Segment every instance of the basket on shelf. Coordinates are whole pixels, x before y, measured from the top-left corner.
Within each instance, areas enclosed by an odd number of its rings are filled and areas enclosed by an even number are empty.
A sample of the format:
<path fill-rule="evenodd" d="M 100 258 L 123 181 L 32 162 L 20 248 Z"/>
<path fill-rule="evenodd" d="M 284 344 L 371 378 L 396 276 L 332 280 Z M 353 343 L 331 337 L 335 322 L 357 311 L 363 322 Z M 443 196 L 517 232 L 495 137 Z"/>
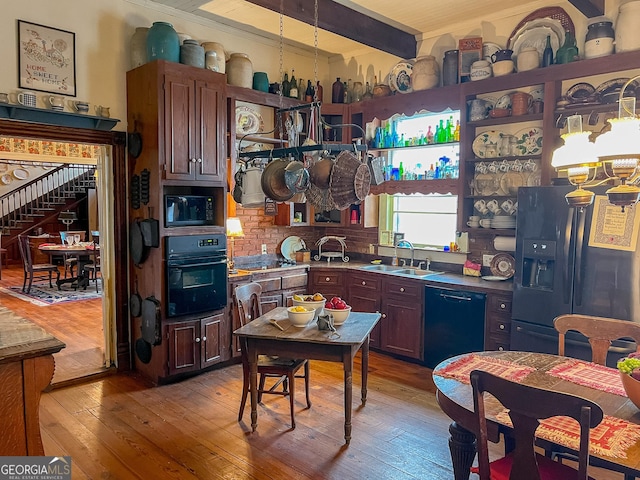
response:
<path fill-rule="evenodd" d="M 575 27 L 570 17 L 564 9 L 560 7 L 555 6 L 551 7 L 544 7 L 536 10 L 525 17 L 516 25 L 511 34 L 507 43 L 507 48 L 511 48 L 513 45 L 514 37 L 527 23 L 537 19 L 546 18 L 551 18 L 559 21 L 564 29 L 566 31 L 570 31 L 575 38 Z"/>
<path fill-rule="evenodd" d="M 330 181 L 330 193 L 339 210 L 347 209 L 351 204 L 360 203 L 368 194 L 370 190 L 371 176 L 368 166 L 360 161 L 354 153 L 349 151 L 342 151 L 336 158 L 335 164 L 332 171 Z"/>

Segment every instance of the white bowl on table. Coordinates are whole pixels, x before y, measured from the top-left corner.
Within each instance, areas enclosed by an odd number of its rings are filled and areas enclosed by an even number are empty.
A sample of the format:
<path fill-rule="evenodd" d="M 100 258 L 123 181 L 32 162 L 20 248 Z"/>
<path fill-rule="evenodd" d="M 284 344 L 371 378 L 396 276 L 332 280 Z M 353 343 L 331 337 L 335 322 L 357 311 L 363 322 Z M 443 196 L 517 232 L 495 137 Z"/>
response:
<path fill-rule="evenodd" d="M 293 306 L 302 306 L 308 308 L 313 308 L 315 311 L 313 319 L 317 321 L 318 315 L 322 313 L 322 309 L 326 303 L 326 299 L 324 298 L 321 300 L 316 301 L 312 300 L 311 301 L 303 300 L 298 300 L 293 297 L 292 303 L 293 301 Z M 302 297 L 307 297 L 306 295 Z"/>
<path fill-rule="evenodd" d="M 304 327 L 308 325 L 310 321 L 314 318 L 315 311 L 312 307 L 297 306 L 293 306 L 287 308 L 288 317 L 293 326 L 300 327 Z M 303 307 L 304 311 L 297 311 L 294 309 L 298 309 Z"/>
<path fill-rule="evenodd" d="M 324 309 L 325 313 L 328 313 L 332 315 L 334 320 L 334 326 L 340 326 L 346 321 L 350 314 L 351 310 L 351 306 L 349 306 L 345 309 L 330 309 L 326 307 Z"/>

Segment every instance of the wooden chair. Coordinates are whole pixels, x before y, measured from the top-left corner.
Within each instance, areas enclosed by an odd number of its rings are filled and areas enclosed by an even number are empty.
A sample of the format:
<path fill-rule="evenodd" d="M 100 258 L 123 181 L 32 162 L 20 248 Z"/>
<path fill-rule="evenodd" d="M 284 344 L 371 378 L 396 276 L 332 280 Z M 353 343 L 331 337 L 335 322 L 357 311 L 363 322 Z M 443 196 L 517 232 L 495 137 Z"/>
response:
<path fill-rule="evenodd" d="M 258 361 L 259 384 L 258 389 L 258 402 L 261 402 L 263 394 L 273 394 L 285 396 L 289 396 L 290 404 L 291 428 L 295 428 L 294 408 L 295 378 L 304 378 L 307 408 L 311 408 L 309 384 L 309 362 L 305 359 L 294 359 L 260 355 Z M 260 297 L 262 289 L 259 283 L 255 282 L 235 287 L 235 301 L 241 325 L 243 326 L 263 314 L 260 302 Z M 240 347 L 241 347 L 243 371 L 243 389 L 238 421 L 242 419 L 245 405 L 250 388 L 249 381 L 249 367 L 246 343 L 242 338 Z M 276 382 L 268 389 L 265 389 L 265 382 L 266 378 L 277 378 Z M 304 376 L 295 374 L 304 366 Z M 282 384 L 283 390 L 276 390 Z"/>
<path fill-rule="evenodd" d="M 564 356 L 565 352 L 565 334 L 570 330 L 578 331 L 587 337 L 591 346 L 592 352 L 592 362 L 602 365 L 606 365 L 607 354 L 612 341 L 621 338 L 630 338 L 636 342 L 636 351 L 640 350 L 640 325 L 634 322 L 601 317 L 597 317 L 577 314 L 568 314 L 559 316 L 554 319 L 554 327 L 559 333 L 559 340 L 558 351 L 560 356 Z"/>
<path fill-rule="evenodd" d="M 100 255 L 95 255 L 90 262 L 83 265 L 84 270 L 88 277 L 89 281 L 94 279 L 96 287 L 96 292 L 99 292 L 98 283 L 98 275 L 100 272 Z M 94 241 L 94 248 L 98 248 Z M 102 279 L 101 275 L 100 277 L 101 281 Z"/>
<path fill-rule="evenodd" d="M 474 370 L 469 374 L 473 391 L 474 406 L 478 421 L 477 447 L 478 451 L 478 472 L 481 480 L 586 480 L 589 456 L 589 429 L 597 426 L 603 420 L 603 412 L 600 406 L 586 399 L 569 394 L 542 389 L 520 384 L 498 377 L 484 371 Z M 539 420 L 554 416 L 566 416 L 575 419 L 580 425 L 580 443 L 577 470 L 536 453 L 534 449 L 535 431 L 539 424 Z M 515 449 L 506 456 L 490 463 L 487 444 L 488 436 L 485 412 L 484 392 L 490 393 L 508 410 L 513 426 L 513 438 L 515 442 Z"/>
<path fill-rule="evenodd" d="M 41 264 L 34 264 L 32 260 L 30 243 L 27 236 L 22 235 L 18 235 L 18 244 L 23 263 L 24 277 L 22 291 L 29 294 L 34 278 L 42 279 L 48 276 L 50 288 L 53 288 L 52 281 L 52 274 L 56 272 L 56 282 L 60 277 L 60 273 L 57 266 L 49 263 Z M 27 278 L 28 280 L 28 287 L 27 284 Z"/>

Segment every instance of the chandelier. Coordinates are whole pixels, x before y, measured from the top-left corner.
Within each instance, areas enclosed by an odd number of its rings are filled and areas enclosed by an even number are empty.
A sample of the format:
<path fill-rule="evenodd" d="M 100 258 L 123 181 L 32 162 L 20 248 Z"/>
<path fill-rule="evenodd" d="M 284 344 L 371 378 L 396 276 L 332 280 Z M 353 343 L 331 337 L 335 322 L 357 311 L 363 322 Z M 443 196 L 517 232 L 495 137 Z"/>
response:
<path fill-rule="evenodd" d="M 628 80 L 620 90 L 618 118 L 609 120 L 611 127 L 609 131 L 598 136 L 594 143 L 589 141 L 590 131 L 582 131 L 582 115 L 573 115 L 568 118 L 568 133 L 562 135 L 564 145 L 555 150 L 552 157 L 552 166 L 559 172 L 566 172 L 569 182 L 577 188 L 566 195 L 567 204 L 576 207 L 583 207 L 592 205 L 595 194 L 585 188 L 596 186 L 613 179 L 620 182 L 606 191 L 609 202 L 624 209 L 637 203 L 640 198 L 640 188 L 637 184 L 640 179 L 640 119 L 635 113 L 636 97 L 624 97 L 625 89 L 640 76 L 636 76 Z M 604 173 L 605 178 L 601 179 L 600 171 Z"/>

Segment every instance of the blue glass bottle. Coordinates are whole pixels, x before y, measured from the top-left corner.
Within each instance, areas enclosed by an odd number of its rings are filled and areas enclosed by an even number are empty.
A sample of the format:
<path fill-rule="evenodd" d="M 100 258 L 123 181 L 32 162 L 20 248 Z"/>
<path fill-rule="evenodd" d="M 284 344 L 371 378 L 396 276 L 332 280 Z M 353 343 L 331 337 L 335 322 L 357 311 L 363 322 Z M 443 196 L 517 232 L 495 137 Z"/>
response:
<path fill-rule="evenodd" d="M 180 58 L 180 44 L 178 35 L 171 24 L 166 22 L 154 22 L 152 26 L 148 31 L 146 44 L 147 48 L 147 60 L 151 61 L 160 59 L 175 62 L 179 62 Z"/>

